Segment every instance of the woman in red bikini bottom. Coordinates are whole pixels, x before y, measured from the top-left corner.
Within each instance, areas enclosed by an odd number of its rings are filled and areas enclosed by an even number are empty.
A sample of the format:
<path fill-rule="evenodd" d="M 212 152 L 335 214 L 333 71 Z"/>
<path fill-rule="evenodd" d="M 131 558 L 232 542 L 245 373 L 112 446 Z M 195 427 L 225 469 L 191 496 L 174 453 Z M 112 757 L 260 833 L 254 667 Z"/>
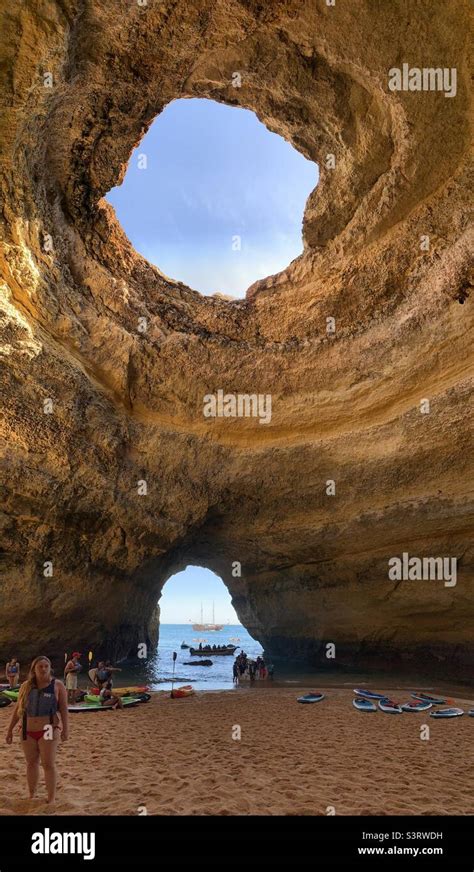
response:
<path fill-rule="evenodd" d="M 64 685 L 52 677 L 50 660 L 43 655 L 33 659 L 27 679 L 21 686 L 18 699 L 7 730 L 6 743 L 12 744 L 13 730 L 18 721 L 22 721 L 22 739 L 21 743 L 27 766 L 27 779 L 30 797 L 34 798 L 39 778 L 39 762 L 43 767 L 48 799 L 48 803 L 54 802 L 56 787 L 56 754 L 60 735 L 63 742 L 68 739 L 68 718 L 67 697 Z M 62 730 L 59 722 L 58 711 L 61 717 Z"/>

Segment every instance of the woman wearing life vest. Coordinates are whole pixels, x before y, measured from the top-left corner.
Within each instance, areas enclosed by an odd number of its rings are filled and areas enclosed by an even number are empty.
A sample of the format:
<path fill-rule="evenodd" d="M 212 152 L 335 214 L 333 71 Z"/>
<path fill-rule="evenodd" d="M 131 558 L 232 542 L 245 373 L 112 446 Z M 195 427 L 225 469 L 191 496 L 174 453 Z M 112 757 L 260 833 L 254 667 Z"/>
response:
<path fill-rule="evenodd" d="M 21 744 L 27 766 L 27 779 L 30 798 L 34 797 L 38 785 L 40 760 L 43 767 L 48 799 L 48 803 L 54 802 L 56 787 L 56 754 L 60 734 L 62 742 L 68 739 L 68 715 L 66 689 L 62 683 L 52 677 L 50 660 L 43 655 L 33 659 L 28 676 L 21 686 L 18 699 L 9 724 L 6 736 L 7 745 L 12 743 L 13 730 L 18 721 L 22 721 L 22 739 Z M 61 717 L 61 727 L 59 722 L 58 711 Z"/>
<path fill-rule="evenodd" d="M 11 688 L 18 686 L 20 682 L 20 665 L 15 656 L 14 655 L 6 665 L 5 674 Z"/>

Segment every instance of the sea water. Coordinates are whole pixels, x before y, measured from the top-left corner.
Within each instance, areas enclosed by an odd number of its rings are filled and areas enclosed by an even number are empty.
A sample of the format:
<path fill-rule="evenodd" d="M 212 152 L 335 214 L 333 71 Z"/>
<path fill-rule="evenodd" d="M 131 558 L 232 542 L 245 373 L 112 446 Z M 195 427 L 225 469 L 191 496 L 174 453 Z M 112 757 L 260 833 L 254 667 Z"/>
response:
<path fill-rule="evenodd" d="M 114 681 L 117 686 L 129 683 L 149 684 L 153 690 L 170 690 L 173 676 L 173 651 L 177 654 L 174 670 L 174 678 L 175 686 L 191 683 L 196 690 L 220 690 L 233 688 L 233 668 L 234 656 L 214 656 L 205 652 L 199 657 L 192 657 L 189 650 L 180 648 L 182 642 L 198 649 L 200 640 L 203 645 L 236 645 L 238 649 L 235 654 L 239 654 L 242 649 L 253 659 L 263 654 L 262 646 L 252 638 L 246 629 L 240 625 L 227 625 L 220 631 L 205 632 L 192 630 L 190 624 L 161 624 L 159 630 L 159 643 L 157 649 L 144 665 L 119 664 L 123 667 L 122 673 L 114 673 Z M 212 666 L 186 666 L 184 662 L 197 661 L 201 659 L 212 659 Z"/>
<path fill-rule="evenodd" d="M 209 644 L 223 645 L 232 644 L 238 646 L 236 655 L 243 649 L 250 657 L 265 656 L 262 646 L 240 625 L 228 625 L 218 632 L 195 632 L 189 624 L 160 624 L 158 648 L 146 660 L 122 661 L 119 665 L 122 671 L 114 674 L 114 684 L 118 686 L 147 684 L 154 690 L 170 690 L 173 677 L 173 651 L 177 654 L 174 673 L 174 686 L 192 684 L 195 689 L 200 691 L 235 690 L 249 689 L 249 682 L 245 681 L 236 687 L 233 682 L 233 656 L 215 656 L 204 653 L 200 658 L 191 656 L 189 650 L 180 648 L 182 642 L 197 648 L 200 640 Z M 438 676 L 414 669 L 411 673 L 379 668 L 374 664 L 374 670 L 341 669 L 331 660 L 326 669 L 301 663 L 287 662 L 280 658 L 267 657 L 265 662 L 274 664 L 274 681 L 257 681 L 252 685 L 252 689 L 271 687 L 289 687 L 300 688 L 306 692 L 315 691 L 334 686 L 348 689 L 368 687 L 372 690 L 386 692 L 396 688 L 407 689 L 403 701 L 410 699 L 410 691 L 415 690 L 463 698 L 467 694 L 471 699 L 473 685 L 471 676 L 457 676 L 456 680 L 447 680 L 441 671 Z M 208 659 L 212 660 L 212 666 L 186 666 L 184 662 Z"/>

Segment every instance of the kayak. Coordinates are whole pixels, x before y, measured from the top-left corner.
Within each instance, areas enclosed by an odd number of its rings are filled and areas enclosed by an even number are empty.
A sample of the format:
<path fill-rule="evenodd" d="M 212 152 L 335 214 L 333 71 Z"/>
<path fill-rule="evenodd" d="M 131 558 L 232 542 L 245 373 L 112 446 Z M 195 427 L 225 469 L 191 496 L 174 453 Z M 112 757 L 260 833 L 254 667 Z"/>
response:
<path fill-rule="evenodd" d="M 190 696 L 194 694 L 194 690 L 191 685 L 187 685 L 176 689 L 173 689 L 170 694 L 170 698 L 182 698 Z"/>
<path fill-rule="evenodd" d="M 317 692 L 312 692 L 296 699 L 299 703 L 308 704 L 315 703 L 320 701 L 324 698 L 324 694 Z"/>
<path fill-rule="evenodd" d="M 464 715 L 464 710 L 459 708 L 446 708 L 448 709 L 443 709 L 432 711 L 430 714 L 431 717 L 438 718 L 448 718 L 460 716 Z"/>
<path fill-rule="evenodd" d="M 364 697 L 362 698 L 377 700 L 384 699 L 387 697 L 383 694 L 380 694 L 369 690 L 359 689 L 354 689 L 354 693 L 359 697 Z"/>
<path fill-rule="evenodd" d="M 384 712 L 389 713 L 402 713 L 402 709 L 399 704 L 387 698 L 379 700 L 378 704 L 380 709 Z"/>
<path fill-rule="evenodd" d="M 1 695 L 7 698 L 11 701 L 15 701 L 16 702 L 18 700 L 19 690 L 3 690 L 2 692 L 1 690 Z"/>
<path fill-rule="evenodd" d="M 474 717 L 474 708 L 472 709 L 471 709 L 467 712 L 468 716 Z"/>
<path fill-rule="evenodd" d="M 150 689 L 150 687 L 146 685 L 144 686 L 118 687 L 112 687 L 113 695 L 120 696 L 134 694 L 140 694 L 148 692 Z M 98 696 L 100 692 L 99 688 L 94 687 L 87 691 L 89 695 L 94 695 Z"/>
<path fill-rule="evenodd" d="M 98 702 L 94 702 L 84 701 L 86 702 L 76 703 L 68 706 L 68 711 L 72 713 L 85 712 L 94 712 L 112 710 L 112 706 L 105 706 Z M 124 707 L 130 707 L 137 706 L 140 701 L 134 698 L 127 698 L 122 701 Z"/>
<path fill-rule="evenodd" d="M 428 694 L 415 692 L 411 694 L 412 698 L 425 702 L 429 702 L 435 705 L 442 705 L 447 703 L 449 701 L 445 698 L 432 696 Z"/>
<path fill-rule="evenodd" d="M 8 698 L 10 701 L 17 702 L 19 694 L 19 690 L 10 690 L 6 691 L 0 691 L 0 700 L 2 696 Z M 78 697 L 75 702 L 81 702 L 86 695 L 85 691 L 76 691 Z"/>
<path fill-rule="evenodd" d="M 2 683 L 4 684 L 0 684 L 0 692 L 7 690 L 19 691 L 21 685 L 17 685 L 13 687 L 10 686 L 10 684 Z"/>
<path fill-rule="evenodd" d="M 414 700 L 415 701 L 407 702 L 401 706 L 403 712 L 422 712 L 428 710 L 433 706 L 431 702 L 418 701 Z"/>
<path fill-rule="evenodd" d="M 12 700 L 5 696 L 0 695 L 0 708 L 5 707 L 11 704 Z"/>
<path fill-rule="evenodd" d="M 123 702 L 126 703 L 132 699 L 139 703 L 148 702 L 151 697 L 149 694 L 137 694 L 135 695 L 125 696 L 125 695 L 121 697 Z M 90 694 L 86 694 L 84 700 L 84 701 L 88 703 L 97 704 L 99 700 L 97 695 Z"/>
<path fill-rule="evenodd" d="M 366 711 L 368 712 L 377 711 L 377 707 L 371 700 L 362 698 L 354 698 L 353 703 L 354 707 L 360 711 Z"/>

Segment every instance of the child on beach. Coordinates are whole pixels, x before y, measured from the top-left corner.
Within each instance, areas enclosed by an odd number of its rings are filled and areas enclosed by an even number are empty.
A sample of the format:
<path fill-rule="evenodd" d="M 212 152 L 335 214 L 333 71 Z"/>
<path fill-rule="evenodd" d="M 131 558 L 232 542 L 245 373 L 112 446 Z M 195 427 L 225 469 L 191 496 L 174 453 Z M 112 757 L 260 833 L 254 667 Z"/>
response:
<path fill-rule="evenodd" d="M 34 798 L 39 778 L 39 763 L 41 762 L 44 772 L 48 803 L 54 802 L 56 787 L 56 755 L 60 734 L 62 742 L 68 739 L 68 715 L 66 691 L 62 683 L 52 678 L 51 661 L 46 656 L 38 656 L 33 660 L 26 680 L 22 685 L 6 734 L 6 744 L 12 744 L 14 727 L 20 720 L 22 724 L 22 735 L 21 746 L 25 757 L 27 769 L 27 780 L 30 798 Z M 60 715 L 62 730 L 59 722 L 58 711 Z"/>

